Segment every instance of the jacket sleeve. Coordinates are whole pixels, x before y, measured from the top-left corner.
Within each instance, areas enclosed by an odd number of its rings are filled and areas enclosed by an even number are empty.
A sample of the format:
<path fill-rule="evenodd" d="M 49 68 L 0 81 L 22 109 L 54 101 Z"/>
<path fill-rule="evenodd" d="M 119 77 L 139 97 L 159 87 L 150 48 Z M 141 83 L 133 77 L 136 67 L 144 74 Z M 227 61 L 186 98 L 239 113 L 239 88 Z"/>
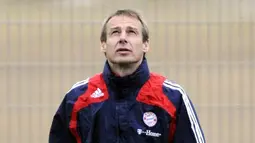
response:
<path fill-rule="evenodd" d="M 75 138 L 72 134 L 69 129 L 69 124 L 72 108 L 73 104 L 69 103 L 67 103 L 71 101 L 67 101 L 66 96 L 60 105 L 58 109 L 53 118 L 52 124 L 50 129 L 49 138 L 49 143 L 76 143 L 76 139 Z"/>
<path fill-rule="evenodd" d="M 206 143 L 203 132 L 200 125 L 199 121 L 192 103 L 188 97 L 187 95 L 182 95 L 182 101 L 178 110 L 177 109 L 176 124 L 176 128 L 174 136 L 173 143 Z"/>

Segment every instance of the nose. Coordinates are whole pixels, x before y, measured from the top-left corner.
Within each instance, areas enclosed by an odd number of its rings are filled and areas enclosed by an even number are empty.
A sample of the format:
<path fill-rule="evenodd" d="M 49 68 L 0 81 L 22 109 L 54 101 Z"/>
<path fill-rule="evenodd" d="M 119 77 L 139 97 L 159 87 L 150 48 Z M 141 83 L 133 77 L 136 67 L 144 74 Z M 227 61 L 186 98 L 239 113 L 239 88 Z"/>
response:
<path fill-rule="evenodd" d="M 121 32 L 120 37 L 119 43 L 123 44 L 127 43 L 127 40 L 126 37 L 127 39 L 126 35 L 127 37 L 126 32 Z"/>

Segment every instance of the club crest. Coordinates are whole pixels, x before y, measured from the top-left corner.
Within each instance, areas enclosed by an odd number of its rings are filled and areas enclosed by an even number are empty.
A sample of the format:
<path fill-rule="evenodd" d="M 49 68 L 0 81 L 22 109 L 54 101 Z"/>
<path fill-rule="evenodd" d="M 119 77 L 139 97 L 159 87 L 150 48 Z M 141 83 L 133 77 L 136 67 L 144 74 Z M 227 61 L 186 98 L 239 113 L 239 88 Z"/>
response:
<path fill-rule="evenodd" d="M 155 113 L 151 112 L 145 112 L 143 115 L 143 120 L 146 125 L 150 127 L 153 127 L 157 122 L 157 117 Z"/>

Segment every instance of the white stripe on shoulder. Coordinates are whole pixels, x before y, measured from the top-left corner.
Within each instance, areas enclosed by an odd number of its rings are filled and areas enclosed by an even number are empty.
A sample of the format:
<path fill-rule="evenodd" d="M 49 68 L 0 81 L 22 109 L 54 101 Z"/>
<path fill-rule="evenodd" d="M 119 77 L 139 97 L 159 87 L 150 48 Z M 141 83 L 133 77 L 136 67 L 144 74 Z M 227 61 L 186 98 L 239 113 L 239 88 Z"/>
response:
<path fill-rule="evenodd" d="M 82 85 L 84 85 L 88 83 L 89 79 L 88 77 L 87 79 L 77 82 L 70 88 L 72 89 L 68 89 L 70 90 L 66 93 L 68 93 L 73 89 Z"/>
<path fill-rule="evenodd" d="M 168 80 L 165 80 L 163 84 L 165 86 L 171 89 L 179 91 L 182 95 L 182 98 L 186 107 L 191 124 L 191 127 L 194 133 L 197 143 L 205 143 L 204 136 L 203 138 L 202 132 L 200 128 L 196 117 L 194 111 L 192 107 L 189 99 L 184 89 L 179 85 Z"/>

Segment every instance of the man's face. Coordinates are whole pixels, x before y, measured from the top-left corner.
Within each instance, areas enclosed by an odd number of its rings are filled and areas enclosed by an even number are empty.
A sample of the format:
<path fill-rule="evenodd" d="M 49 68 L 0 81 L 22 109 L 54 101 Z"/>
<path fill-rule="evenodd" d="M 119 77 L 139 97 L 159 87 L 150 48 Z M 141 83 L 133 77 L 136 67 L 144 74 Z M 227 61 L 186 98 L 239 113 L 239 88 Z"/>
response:
<path fill-rule="evenodd" d="M 142 26 L 140 22 L 140 21 L 135 18 L 126 16 L 113 16 L 108 22 L 106 28 L 107 38 L 106 42 L 102 42 L 101 45 L 101 49 L 105 54 L 108 61 L 114 64 L 125 64 L 136 63 L 142 60 L 143 56 L 143 54 L 147 52 L 149 48 L 148 43 L 149 42 L 143 42 L 142 31 Z"/>

